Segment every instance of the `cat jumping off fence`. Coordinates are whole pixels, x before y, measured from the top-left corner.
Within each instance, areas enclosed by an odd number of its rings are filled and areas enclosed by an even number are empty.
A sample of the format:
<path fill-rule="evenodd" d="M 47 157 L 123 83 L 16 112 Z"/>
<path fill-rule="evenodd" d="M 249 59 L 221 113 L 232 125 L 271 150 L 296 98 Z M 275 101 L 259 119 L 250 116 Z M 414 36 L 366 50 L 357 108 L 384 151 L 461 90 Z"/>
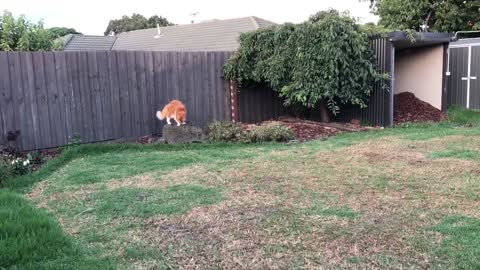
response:
<path fill-rule="evenodd" d="M 186 122 L 187 111 L 185 105 L 181 102 L 177 100 L 173 100 L 166 105 L 165 106 L 162 111 L 157 111 L 156 115 L 159 120 L 163 120 L 166 118 L 168 124 L 171 125 L 171 119 L 175 120 L 178 126 L 182 125 L 180 124 L 185 124 Z"/>

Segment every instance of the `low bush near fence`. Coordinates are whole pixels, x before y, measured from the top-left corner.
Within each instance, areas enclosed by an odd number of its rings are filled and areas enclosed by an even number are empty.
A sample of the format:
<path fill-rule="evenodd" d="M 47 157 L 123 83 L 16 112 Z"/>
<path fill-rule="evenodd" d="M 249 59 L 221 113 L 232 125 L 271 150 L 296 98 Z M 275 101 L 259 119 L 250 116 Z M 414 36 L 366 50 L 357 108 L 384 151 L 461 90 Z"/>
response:
<path fill-rule="evenodd" d="M 228 122 L 214 122 L 209 125 L 206 131 L 208 140 L 212 142 L 240 142 L 244 143 L 257 142 L 268 142 L 272 141 L 279 142 L 285 142 L 294 139 L 294 133 L 290 128 L 279 123 L 268 123 L 258 126 L 242 126 L 244 125 Z"/>
<path fill-rule="evenodd" d="M 244 140 L 246 137 L 246 132 L 241 125 L 235 123 L 229 122 L 214 122 L 209 124 L 206 130 L 207 137 L 209 141 L 216 142 L 238 142 Z"/>
<path fill-rule="evenodd" d="M 250 131 L 249 136 L 253 142 L 257 142 L 274 141 L 278 142 L 282 142 L 289 141 L 294 139 L 294 134 L 292 130 L 288 127 L 284 125 L 277 123 L 267 123 L 267 124 L 255 127 Z"/>
<path fill-rule="evenodd" d="M 7 162 L 0 159 L 0 187 L 2 186 L 3 182 L 12 177 L 13 175 L 11 167 L 9 166 Z"/>

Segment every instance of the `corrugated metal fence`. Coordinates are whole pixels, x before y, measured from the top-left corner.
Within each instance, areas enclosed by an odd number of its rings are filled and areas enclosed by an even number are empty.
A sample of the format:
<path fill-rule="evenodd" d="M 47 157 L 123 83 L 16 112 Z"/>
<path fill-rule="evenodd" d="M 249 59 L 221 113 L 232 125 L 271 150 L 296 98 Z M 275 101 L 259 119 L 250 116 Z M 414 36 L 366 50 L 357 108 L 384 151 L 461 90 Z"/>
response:
<path fill-rule="evenodd" d="M 277 93 L 267 86 L 256 86 L 258 87 L 242 88 L 238 90 L 238 98 L 239 116 L 240 122 L 249 123 L 256 123 L 277 118 L 283 115 L 289 114 L 291 110 L 285 107 L 283 99 L 279 97 L 278 93 Z"/>
<path fill-rule="evenodd" d="M 96 52 L 0 52 L 0 144 L 6 143 L 7 132 L 17 130 L 21 131 L 17 141 L 18 149 L 27 150 L 54 147 L 67 144 L 77 133 L 83 142 L 93 142 L 141 136 L 159 132 L 161 123 L 155 117 L 155 112 L 170 100 L 179 99 L 185 103 L 188 110 L 189 122 L 201 126 L 213 120 L 231 120 L 229 84 L 222 77 L 223 67 L 232 52 L 150 52 L 98 51 Z"/>
<path fill-rule="evenodd" d="M 348 122 L 352 119 L 360 119 L 365 122 L 372 124 L 383 126 L 391 126 L 393 123 L 393 103 L 392 86 L 391 81 L 388 82 L 390 89 L 382 89 L 381 84 L 377 83 L 374 88 L 374 90 L 370 97 L 367 108 L 361 109 L 359 106 L 347 105 L 341 110 L 340 114 L 335 117 L 336 120 Z M 394 55 L 392 43 L 386 38 L 379 38 L 372 40 L 371 46 L 374 50 L 376 58 L 376 63 L 379 70 L 384 73 L 393 74 L 393 59 Z"/>

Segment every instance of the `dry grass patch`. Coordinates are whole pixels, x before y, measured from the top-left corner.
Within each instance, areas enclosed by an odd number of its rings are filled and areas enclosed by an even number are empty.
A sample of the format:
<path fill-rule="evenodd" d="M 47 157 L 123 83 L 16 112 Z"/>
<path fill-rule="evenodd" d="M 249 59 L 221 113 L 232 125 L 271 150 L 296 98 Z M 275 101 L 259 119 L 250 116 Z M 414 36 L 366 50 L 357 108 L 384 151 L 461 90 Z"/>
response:
<path fill-rule="evenodd" d="M 433 250 L 443 242 L 443 234 L 427 229 L 442 222 L 444 216 L 455 215 L 479 217 L 480 201 L 475 192 L 480 190 L 478 160 L 451 158 L 431 159 L 430 153 L 443 150 L 447 146 L 467 145 L 480 142 L 479 138 L 468 136 L 447 136 L 426 140 L 406 140 L 400 136 L 387 136 L 362 141 L 357 144 L 341 148 L 330 146 L 322 148 L 312 143 L 269 152 L 223 164 L 199 163 L 165 172 L 153 171 L 92 184 L 86 184 L 66 190 L 59 190 L 51 197 L 51 184 L 45 183 L 37 186 L 29 197 L 41 204 L 45 200 L 67 231 L 93 248 L 102 249 L 101 255 L 116 258 L 129 268 L 138 269 L 161 268 L 202 269 L 396 269 L 404 268 L 423 269 L 439 267 Z M 202 186 L 201 194 L 207 199 L 221 191 L 222 200 L 190 205 L 172 214 L 149 208 L 165 207 L 172 200 L 189 200 L 190 195 L 172 193 L 168 197 L 169 187 Z M 103 200 L 104 212 L 84 211 L 98 206 Z"/>

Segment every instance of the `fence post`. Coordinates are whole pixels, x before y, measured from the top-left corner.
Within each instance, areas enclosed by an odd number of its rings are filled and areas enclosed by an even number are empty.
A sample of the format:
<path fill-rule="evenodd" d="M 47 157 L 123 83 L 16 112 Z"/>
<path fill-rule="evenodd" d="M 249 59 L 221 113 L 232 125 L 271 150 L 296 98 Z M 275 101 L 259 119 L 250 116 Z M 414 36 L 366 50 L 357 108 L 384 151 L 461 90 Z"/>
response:
<path fill-rule="evenodd" d="M 238 87 L 237 83 L 233 80 L 230 80 L 230 88 L 231 108 L 231 115 L 232 121 L 235 123 L 240 121 L 239 117 L 238 98 Z"/>

